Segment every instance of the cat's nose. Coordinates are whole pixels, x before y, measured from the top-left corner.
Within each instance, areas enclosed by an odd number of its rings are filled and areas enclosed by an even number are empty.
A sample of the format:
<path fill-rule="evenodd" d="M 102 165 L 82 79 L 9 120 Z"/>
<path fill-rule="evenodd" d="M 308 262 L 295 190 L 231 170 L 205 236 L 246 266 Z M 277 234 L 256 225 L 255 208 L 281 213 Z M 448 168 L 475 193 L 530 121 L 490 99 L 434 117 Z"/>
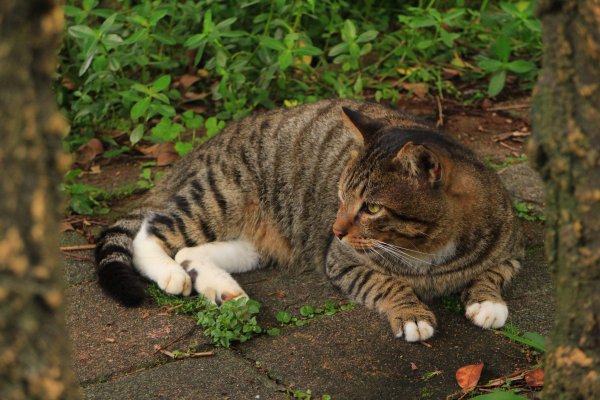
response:
<path fill-rule="evenodd" d="M 341 239 L 348 234 L 347 230 L 343 228 L 337 228 L 335 225 L 333 228 L 333 232 L 335 236 L 339 239 Z"/>

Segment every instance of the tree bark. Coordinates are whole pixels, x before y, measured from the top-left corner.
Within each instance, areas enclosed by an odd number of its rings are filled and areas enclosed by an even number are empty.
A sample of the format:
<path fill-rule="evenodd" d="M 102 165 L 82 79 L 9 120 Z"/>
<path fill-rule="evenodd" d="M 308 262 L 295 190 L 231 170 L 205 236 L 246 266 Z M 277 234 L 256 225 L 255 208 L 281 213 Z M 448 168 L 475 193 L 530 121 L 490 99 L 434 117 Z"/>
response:
<path fill-rule="evenodd" d="M 57 50 L 63 31 L 63 11 L 56 0 L 1 0 L 0 5 L 0 170 L 2 174 L 0 181 L 0 326 L 0 399 L 70 399 L 79 397 L 79 386 L 71 370 L 70 354 L 63 309 L 64 293 L 62 283 L 63 275 L 58 252 L 58 225 L 62 207 L 59 184 L 69 162 L 61 147 L 61 138 L 68 126 L 57 111 L 52 86 L 52 78 L 57 62 Z"/>
<path fill-rule="evenodd" d="M 542 21 L 545 52 L 543 71 L 534 93 L 533 110 L 533 136 L 529 149 L 530 158 L 542 175 L 546 188 L 546 253 L 552 270 L 555 286 L 556 320 L 545 361 L 545 380 L 544 399 L 600 399 L 600 0 L 541 0 L 538 6 L 538 14 Z"/>

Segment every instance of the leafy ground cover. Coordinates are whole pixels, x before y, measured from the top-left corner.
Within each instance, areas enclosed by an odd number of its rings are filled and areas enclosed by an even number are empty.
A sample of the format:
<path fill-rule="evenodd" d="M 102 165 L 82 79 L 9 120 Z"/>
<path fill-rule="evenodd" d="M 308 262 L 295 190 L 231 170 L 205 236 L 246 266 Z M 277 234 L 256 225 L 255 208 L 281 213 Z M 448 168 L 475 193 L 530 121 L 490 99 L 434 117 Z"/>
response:
<path fill-rule="evenodd" d="M 530 89 L 537 75 L 541 54 L 540 25 L 533 15 L 534 1 L 473 2 L 432 0 L 404 2 L 368 1 L 351 4 L 345 0 L 309 1 L 259 0 L 255 1 L 163 0 L 119 1 L 69 0 L 65 8 L 67 29 L 61 55 L 56 87 L 58 101 L 71 123 L 71 132 L 65 139 L 66 148 L 77 155 L 77 169 L 66 178 L 65 191 L 72 195 L 71 210 L 76 213 L 89 214 L 107 211 L 106 201 L 124 194 L 106 193 L 76 184 L 77 170 L 87 170 L 95 157 L 110 159 L 124 155 L 156 158 L 161 166 L 190 151 L 193 146 L 218 133 L 228 119 L 241 117 L 258 108 L 294 105 L 334 96 L 372 99 L 395 103 L 403 92 L 421 97 L 452 98 L 463 103 L 478 103 L 487 98 L 504 98 Z M 147 172 L 140 185 L 128 191 L 143 190 L 152 185 Z"/>

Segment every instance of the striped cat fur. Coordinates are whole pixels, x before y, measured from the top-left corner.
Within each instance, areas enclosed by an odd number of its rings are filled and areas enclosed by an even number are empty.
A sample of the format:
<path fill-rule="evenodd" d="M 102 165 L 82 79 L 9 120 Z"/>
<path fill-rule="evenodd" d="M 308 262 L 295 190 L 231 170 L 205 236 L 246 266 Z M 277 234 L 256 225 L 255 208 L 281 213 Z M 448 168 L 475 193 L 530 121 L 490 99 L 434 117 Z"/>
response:
<path fill-rule="evenodd" d="M 295 269 L 322 268 L 330 281 L 350 298 L 382 313 L 388 320 L 395 335 L 412 342 L 431 338 L 436 327 L 435 316 L 423 301 L 452 292 L 461 291 L 467 317 L 483 328 L 502 327 L 509 313 L 500 293 L 518 270 L 523 252 L 519 229 L 510 200 L 496 173 L 479 161 L 474 153 L 443 133 L 401 111 L 376 104 L 341 100 L 328 100 L 287 109 L 258 113 L 228 125 L 223 131 L 175 164 L 168 176 L 152 190 L 141 208 L 118 220 L 100 235 L 96 252 L 99 281 L 107 293 L 125 305 L 136 306 L 144 300 L 144 286 L 140 274 L 170 293 L 189 295 L 193 289 L 216 303 L 247 295 L 230 274 L 250 270 L 269 264 Z"/>

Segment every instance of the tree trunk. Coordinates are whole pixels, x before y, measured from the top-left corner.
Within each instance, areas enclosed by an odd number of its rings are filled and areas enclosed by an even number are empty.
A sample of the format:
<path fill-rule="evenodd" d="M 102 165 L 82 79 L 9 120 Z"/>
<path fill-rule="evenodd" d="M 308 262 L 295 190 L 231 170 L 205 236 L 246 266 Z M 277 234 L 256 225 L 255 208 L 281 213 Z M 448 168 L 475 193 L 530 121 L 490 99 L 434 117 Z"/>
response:
<path fill-rule="evenodd" d="M 530 158 L 540 172 L 546 184 L 546 251 L 554 279 L 557 316 L 546 359 L 544 397 L 548 399 L 600 399 L 600 0 L 541 0 L 537 10 L 542 21 L 545 48 L 544 67 L 534 95 L 533 110 L 533 137 L 530 143 Z"/>
<path fill-rule="evenodd" d="M 61 151 L 61 137 L 65 132 L 67 125 L 56 109 L 55 100 L 52 90 L 52 77 L 57 61 L 57 49 L 63 29 L 63 12 L 56 0 L 1 0 L 0 5 L 0 172 L 0 287 L 0 399 L 70 399 L 79 397 L 79 387 L 71 370 L 70 351 L 64 318 L 62 276 L 58 251 L 58 224 L 62 207 L 59 185 L 61 177 L 68 165 L 68 157 Z"/>

